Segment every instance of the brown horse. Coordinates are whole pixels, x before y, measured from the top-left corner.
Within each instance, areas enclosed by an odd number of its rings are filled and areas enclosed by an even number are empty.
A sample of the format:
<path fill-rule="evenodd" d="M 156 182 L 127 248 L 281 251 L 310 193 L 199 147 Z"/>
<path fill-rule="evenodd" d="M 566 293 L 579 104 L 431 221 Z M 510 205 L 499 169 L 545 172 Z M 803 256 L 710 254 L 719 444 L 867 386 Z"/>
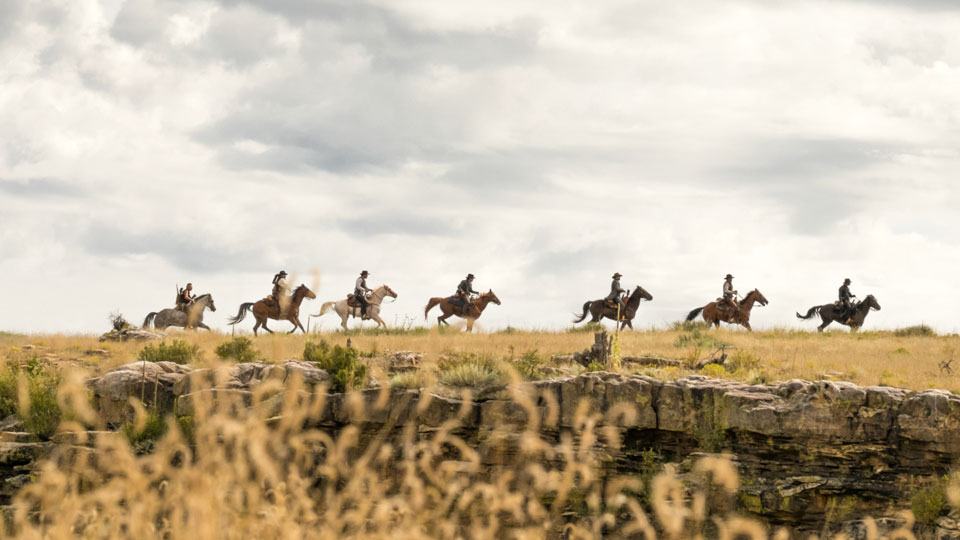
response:
<path fill-rule="evenodd" d="M 281 320 L 287 320 L 295 326 L 289 333 L 294 333 L 298 328 L 307 333 L 298 318 L 300 305 L 305 298 L 313 299 L 317 296 L 302 283 L 294 291 L 290 297 L 281 299 L 281 305 L 266 298 L 256 302 L 249 302 L 241 305 L 237 315 L 227 321 L 231 325 L 235 325 L 244 319 L 246 314 L 251 308 L 256 321 L 253 331 L 256 336 L 259 327 L 273 334 L 266 324 L 268 319 Z"/>
<path fill-rule="evenodd" d="M 588 313 L 592 316 L 591 323 L 597 323 L 604 317 L 614 320 L 617 320 L 617 306 L 611 307 L 606 304 L 606 300 L 587 301 L 583 307 L 583 313 L 579 315 L 575 314 L 574 323 L 580 323 L 586 318 Z M 653 299 L 652 295 L 640 286 L 637 286 L 633 292 L 626 300 L 626 312 L 620 314 L 621 318 L 620 328 L 621 330 L 628 326 L 633 330 L 632 320 L 635 316 L 640 304 L 641 300 L 646 300 L 650 301 Z"/>
<path fill-rule="evenodd" d="M 725 322 L 731 324 L 739 324 L 752 331 L 749 321 L 751 311 L 754 303 L 758 303 L 763 306 L 769 304 L 767 300 L 758 289 L 753 289 L 743 300 L 740 304 L 739 310 L 732 310 L 728 307 L 722 309 L 718 307 L 717 302 L 712 302 L 700 308 L 696 308 L 688 314 L 686 321 L 693 321 L 702 310 L 704 320 L 719 328 L 721 322 Z"/>
<path fill-rule="evenodd" d="M 492 302 L 501 306 L 501 302 L 491 289 L 486 293 L 481 294 L 476 300 L 464 306 L 457 305 L 451 302 L 449 297 L 435 297 L 431 298 L 425 308 L 425 320 L 427 319 L 429 311 L 435 306 L 439 305 L 443 315 L 438 317 L 438 325 L 449 324 L 446 319 L 455 315 L 467 320 L 467 324 L 466 328 L 467 332 L 471 332 L 474 321 L 480 317 L 488 304 Z"/>

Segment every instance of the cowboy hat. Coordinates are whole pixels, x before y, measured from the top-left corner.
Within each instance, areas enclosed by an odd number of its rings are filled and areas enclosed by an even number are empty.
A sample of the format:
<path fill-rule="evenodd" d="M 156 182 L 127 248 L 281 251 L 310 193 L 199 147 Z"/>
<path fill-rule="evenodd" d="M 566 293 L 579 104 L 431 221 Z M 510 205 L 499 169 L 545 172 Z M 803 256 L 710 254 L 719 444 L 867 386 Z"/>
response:
<path fill-rule="evenodd" d="M 618 272 L 614 274 L 612 278 L 614 279 L 618 279 L 618 278 L 622 277 L 622 274 L 621 274 Z"/>
<path fill-rule="evenodd" d="M 362 276 L 369 275 L 369 272 L 367 270 L 363 270 L 360 274 Z"/>
<path fill-rule="evenodd" d="M 466 279 L 471 279 L 476 277 L 471 273 L 469 273 L 466 277 Z"/>
<path fill-rule="evenodd" d="M 725 279 L 733 279 L 734 277 L 733 275 L 729 274 L 728 273 L 725 277 Z"/>

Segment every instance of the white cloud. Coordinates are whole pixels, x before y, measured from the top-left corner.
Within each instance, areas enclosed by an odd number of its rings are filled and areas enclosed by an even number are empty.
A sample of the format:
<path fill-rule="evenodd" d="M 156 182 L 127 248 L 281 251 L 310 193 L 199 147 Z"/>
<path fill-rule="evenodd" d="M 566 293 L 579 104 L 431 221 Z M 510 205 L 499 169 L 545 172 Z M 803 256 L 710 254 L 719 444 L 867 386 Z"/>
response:
<path fill-rule="evenodd" d="M 561 10 L 543 1 L 463 3 L 411 0 L 392 2 L 223 1 L 0 2 L 0 197 L 6 226 L 0 236 L 0 273 L 9 286 L 6 301 L 31 308 L 0 314 L 0 329 L 94 331 L 104 327 L 106 313 L 118 307 L 132 319 L 170 302 L 172 284 L 189 280 L 218 299 L 214 327 L 238 304 L 267 294 L 271 275 L 282 267 L 318 288 L 319 299 L 341 297 L 362 268 L 401 293 L 387 314 L 418 316 L 429 296 L 448 294 L 467 271 L 504 300 L 480 320 L 485 325 L 565 326 L 582 301 L 604 295 L 614 270 L 651 291 L 656 299 L 642 307 L 639 324 L 664 324 L 717 296 L 724 273 L 737 274 L 740 291 L 759 287 L 772 303 L 753 317 L 759 326 L 798 325 L 793 312 L 831 299 L 844 276 L 854 278 L 856 292 L 876 294 L 884 308 L 868 324 L 890 327 L 923 321 L 956 331 L 951 301 L 960 292 L 951 275 L 960 260 L 957 174 L 960 170 L 960 39 L 955 32 L 960 12 L 944 2 L 684 2 L 572 2 Z"/>

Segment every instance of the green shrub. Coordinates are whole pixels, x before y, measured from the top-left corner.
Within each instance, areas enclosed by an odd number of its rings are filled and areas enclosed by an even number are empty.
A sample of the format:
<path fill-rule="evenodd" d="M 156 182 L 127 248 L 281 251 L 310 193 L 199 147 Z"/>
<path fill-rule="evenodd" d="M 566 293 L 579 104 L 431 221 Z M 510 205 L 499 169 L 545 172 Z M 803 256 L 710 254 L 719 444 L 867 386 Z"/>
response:
<path fill-rule="evenodd" d="M 255 348 L 252 340 L 246 337 L 238 337 L 226 342 L 219 344 L 215 350 L 215 354 L 220 358 L 224 360 L 232 360 L 241 363 L 256 362 L 260 357 L 259 353 Z"/>
<path fill-rule="evenodd" d="M 440 372 L 438 379 L 439 383 L 446 386 L 478 388 L 483 387 L 494 386 L 502 383 L 503 379 L 502 373 L 492 369 L 485 364 L 473 362 L 466 362 L 449 368 Z"/>
<path fill-rule="evenodd" d="M 920 489 L 913 494 L 911 498 L 911 509 L 915 517 L 918 522 L 930 525 L 934 524 L 939 517 L 944 514 L 948 508 L 945 490 L 944 482 L 938 481 Z"/>
<path fill-rule="evenodd" d="M 587 367 L 587 372 L 594 372 L 603 371 L 606 369 L 602 363 L 596 361 L 592 361 Z"/>
<path fill-rule="evenodd" d="M 5 417 L 15 413 L 22 419 L 25 429 L 43 439 L 48 439 L 56 430 L 63 416 L 57 401 L 57 393 L 62 380 L 60 374 L 44 367 L 35 357 L 22 364 L 7 364 L 0 372 L 0 415 Z M 18 396 L 19 380 L 22 376 L 26 380 L 28 393 L 27 410 L 21 408 Z"/>
<path fill-rule="evenodd" d="M 567 333 L 597 333 L 605 331 L 605 328 L 599 323 L 589 322 L 582 326 L 572 326 L 567 329 Z"/>
<path fill-rule="evenodd" d="M 324 340 L 318 342 L 306 342 L 303 354 L 304 361 L 313 363 L 330 374 L 333 384 L 333 391 L 342 392 L 362 387 L 366 379 L 367 373 L 367 367 L 359 361 L 359 352 L 351 347 L 342 347 L 338 345 L 331 347 Z"/>
<path fill-rule="evenodd" d="M 543 378 L 543 373 L 542 369 L 547 361 L 539 354 L 538 350 L 534 349 L 526 352 L 518 359 L 513 362 L 513 366 L 521 377 L 527 380 L 537 380 Z"/>
<path fill-rule="evenodd" d="M 914 336 L 926 337 L 937 336 L 936 332 L 930 327 L 924 324 L 921 324 L 898 329 L 894 331 L 894 335 L 898 337 L 916 337 Z"/>
<path fill-rule="evenodd" d="M 673 331 L 689 332 L 694 331 L 704 331 L 710 329 L 711 323 L 702 320 L 700 321 L 677 321 L 671 324 L 670 329 Z"/>
<path fill-rule="evenodd" d="M 707 332 L 695 327 L 692 331 L 679 334 L 674 342 L 674 348 L 681 348 L 691 346 L 701 349 L 719 348 L 728 344 L 711 336 Z"/>
<path fill-rule="evenodd" d="M 168 425 L 163 415 L 155 411 L 151 411 L 147 414 L 145 423 L 143 427 L 140 431 L 136 430 L 135 422 L 129 422 L 123 425 L 120 430 L 130 443 L 133 448 L 139 453 L 149 452 L 160 438 L 165 435 L 168 429 Z"/>
<path fill-rule="evenodd" d="M 394 388 L 411 389 L 416 389 L 426 387 L 426 382 L 422 374 L 418 371 L 409 371 L 396 374 L 389 381 L 390 386 Z"/>
<path fill-rule="evenodd" d="M 744 371 L 755 369 L 761 364 L 760 358 L 746 351 L 738 350 L 730 356 L 726 362 L 726 366 L 731 370 L 735 372 L 743 370 Z"/>
<path fill-rule="evenodd" d="M 143 361 L 155 362 L 168 361 L 178 364 L 187 364 L 191 361 L 199 358 L 200 354 L 198 345 L 191 345 L 182 340 L 175 340 L 168 345 L 165 341 L 154 345 L 150 343 L 138 352 L 138 360 Z"/>
<path fill-rule="evenodd" d="M 191 446 L 195 444 L 196 440 L 195 436 L 196 432 L 196 424 L 194 416 L 181 416 L 176 419 L 179 427 L 186 440 Z"/>

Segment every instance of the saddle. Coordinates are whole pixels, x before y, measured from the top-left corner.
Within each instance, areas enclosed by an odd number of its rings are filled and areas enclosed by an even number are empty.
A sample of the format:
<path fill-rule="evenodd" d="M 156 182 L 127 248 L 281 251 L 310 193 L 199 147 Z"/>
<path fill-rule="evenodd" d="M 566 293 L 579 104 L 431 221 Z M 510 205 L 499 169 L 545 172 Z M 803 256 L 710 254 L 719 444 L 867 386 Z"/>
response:
<path fill-rule="evenodd" d="M 360 305 L 356 297 L 353 293 L 351 293 L 347 295 L 347 306 L 352 308 L 359 307 L 360 307 Z"/>
<path fill-rule="evenodd" d="M 612 310 L 616 310 L 618 306 L 617 300 L 608 299 L 604 299 L 604 307 Z M 629 297 L 625 295 L 621 297 L 625 305 Z"/>

